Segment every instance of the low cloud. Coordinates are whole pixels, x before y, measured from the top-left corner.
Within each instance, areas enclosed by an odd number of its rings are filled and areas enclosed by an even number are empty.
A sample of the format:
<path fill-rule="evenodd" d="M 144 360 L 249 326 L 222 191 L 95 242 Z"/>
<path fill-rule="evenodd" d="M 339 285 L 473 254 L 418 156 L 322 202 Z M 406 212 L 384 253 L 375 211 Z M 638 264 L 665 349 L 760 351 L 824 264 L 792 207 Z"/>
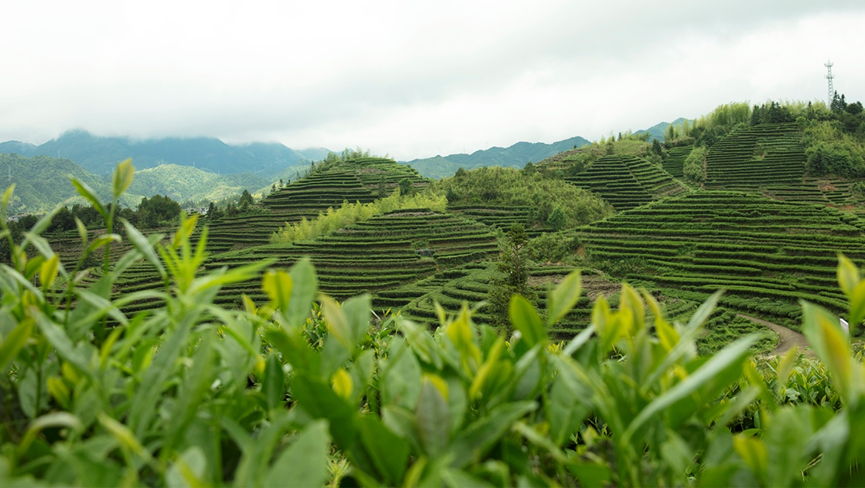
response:
<path fill-rule="evenodd" d="M 858 2 L 767 1 L 760 2 L 732 0 L 711 9 L 702 2 L 677 1 L 655 6 L 640 2 L 610 2 L 588 8 L 576 2 L 363 2 L 309 2 L 301 8 L 279 2 L 152 3 L 131 6 L 115 2 L 18 2 L 10 8 L 0 40 L 6 48 L 0 58 L 6 75 L 0 79 L 0 140 L 16 139 L 40 143 L 70 128 L 84 128 L 96 133 L 140 137 L 212 135 L 229 141 L 276 140 L 295 148 L 323 146 L 335 149 L 360 146 L 403 159 L 466 151 L 525 140 L 550 142 L 578 135 L 591 139 L 629 129 L 635 130 L 681 116 L 695 117 L 724 102 L 747 100 L 756 103 L 769 99 L 825 99 L 824 61 L 830 57 L 836 62 L 836 87 L 851 99 L 864 98 L 865 72 L 858 49 L 865 44 L 865 6 Z"/>

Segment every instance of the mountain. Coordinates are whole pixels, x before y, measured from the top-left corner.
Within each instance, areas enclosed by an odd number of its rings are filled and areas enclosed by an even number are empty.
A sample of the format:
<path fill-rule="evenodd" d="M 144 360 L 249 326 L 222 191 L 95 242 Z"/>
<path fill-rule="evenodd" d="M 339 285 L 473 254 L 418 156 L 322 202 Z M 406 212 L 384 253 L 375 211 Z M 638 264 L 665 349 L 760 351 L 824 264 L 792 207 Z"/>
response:
<path fill-rule="evenodd" d="M 326 158 L 328 154 L 332 152 L 329 149 L 320 147 L 315 147 L 294 151 L 306 157 L 309 160 L 314 161 L 318 161 L 322 160 Z"/>
<path fill-rule="evenodd" d="M 123 137 L 107 137 L 97 136 L 82 130 L 67 131 L 57 138 L 40 145 L 36 145 L 12 141 L 0 143 L 0 153 L 15 153 L 25 156 L 48 156 L 73 160 L 89 172 L 99 175 L 110 175 L 118 162 L 131 157 L 136 167 L 140 169 L 152 168 L 164 164 L 190 166 L 220 174 L 253 173 L 270 170 L 276 172 L 288 167 L 305 164 L 314 159 L 278 143 L 255 143 L 239 145 L 229 145 L 216 138 L 170 138 L 137 140 Z M 326 149 L 314 148 L 309 154 L 318 154 Z"/>
<path fill-rule="evenodd" d="M 645 133 L 650 133 L 649 142 L 650 142 L 656 139 L 660 142 L 664 142 L 664 134 L 667 129 L 670 125 L 680 125 L 687 119 L 680 117 L 671 123 L 667 122 L 662 122 L 655 125 L 647 129 L 635 131 L 636 136 L 637 135 Z"/>
<path fill-rule="evenodd" d="M 105 180 L 88 172 L 73 161 L 44 156 L 26 157 L 15 154 L 0 154 L 0 187 L 7 187 L 10 182 L 16 184 L 8 214 L 12 215 L 19 213 L 41 213 L 49 210 L 59 204 L 85 203 L 83 199 L 79 196 L 70 182 L 68 177 L 73 176 L 91 187 L 102 201 L 111 201 L 110 184 Z M 135 206 L 142 197 L 130 191 L 122 197 L 121 204 Z"/>
<path fill-rule="evenodd" d="M 578 136 L 549 144 L 520 142 L 506 148 L 494 147 L 484 150 L 478 150 L 471 154 L 454 154 L 443 157 L 439 155 L 430 158 L 418 159 L 402 163 L 413 167 L 424 176 L 436 179 L 453 175 L 459 167 L 468 170 L 484 166 L 496 166 L 522 168 L 528 161 L 536 162 L 558 153 L 588 144 L 591 142 Z"/>
<path fill-rule="evenodd" d="M 195 202 L 208 201 L 218 201 L 222 199 L 240 194 L 245 189 L 253 191 L 266 186 L 270 186 L 273 182 L 255 174 L 247 173 L 224 175 L 208 172 L 193 167 L 170 164 L 165 164 L 152 168 L 148 168 L 136 171 L 133 182 L 129 189 L 131 193 L 149 197 L 158 194 L 167 196 L 180 203 L 190 200 Z"/>

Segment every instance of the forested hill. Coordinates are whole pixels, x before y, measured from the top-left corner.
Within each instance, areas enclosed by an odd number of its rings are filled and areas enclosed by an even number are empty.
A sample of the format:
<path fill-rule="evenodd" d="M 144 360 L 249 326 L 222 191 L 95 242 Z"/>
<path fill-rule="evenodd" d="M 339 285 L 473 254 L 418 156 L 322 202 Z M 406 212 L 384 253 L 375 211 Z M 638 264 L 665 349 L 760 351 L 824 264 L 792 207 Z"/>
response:
<path fill-rule="evenodd" d="M 222 175 L 203 171 L 192 167 L 167 164 L 136 171 L 134 180 L 129 189 L 130 193 L 151 197 L 156 194 L 167 196 L 178 202 L 184 202 L 190 200 L 197 202 L 217 201 L 241 194 L 244 189 L 254 192 L 274 182 L 269 179 L 249 173 Z"/>
<path fill-rule="evenodd" d="M 277 143 L 255 143 L 243 145 L 229 145 L 216 138 L 170 138 L 139 140 L 120 137 L 102 137 L 80 130 L 66 132 L 57 138 L 40 145 L 12 141 L 0 143 L 0 153 L 10 154 L 15 153 L 29 157 L 41 155 L 72 160 L 88 171 L 98 175 L 109 175 L 118 162 L 131 157 L 137 169 L 153 168 L 161 164 L 174 164 L 194 167 L 219 174 L 252 173 L 278 174 L 288 167 L 308 164 L 310 160 L 320 159 L 320 155 L 328 150 L 320 148 L 311 149 L 309 155 Z"/>
<path fill-rule="evenodd" d="M 413 167 L 424 176 L 437 179 L 453 175 L 460 168 L 468 170 L 485 166 L 493 166 L 522 168 L 529 161 L 536 162 L 564 151 L 587 145 L 591 142 L 578 136 L 549 144 L 520 142 L 506 148 L 494 147 L 484 150 L 478 150 L 471 154 L 454 154 L 443 157 L 437 156 L 431 158 L 417 159 L 404 163 Z"/>
<path fill-rule="evenodd" d="M 103 179 L 88 172 L 73 161 L 43 156 L 29 158 L 14 154 L 0 154 L 0 172 L 2 176 L 0 186 L 6 188 L 10 183 L 16 185 L 8 213 L 12 215 L 19 213 L 42 213 L 62 203 L 84 202 L 75 191 L 69 181 L 69 177 L 73 176 L 91 187 L 103 201 L 111 199 L 110 185 Z M 135 205 L 141 197 L 130 192 L 124 195 L 123 204 Z"/>
<path fill-rule="evenodd" d="M 649 133 L 649 137 L 648 141 L 651 142 L 654 140 L 664 141 L 664 135 L 670 125 L 679 126 L 683 124 L 686 119 L 681 117 L 671 122 L 662 122 L 644 130 L 639 130 L 634 133 L 636 135 L 640 135 L 644 133 Z"/>

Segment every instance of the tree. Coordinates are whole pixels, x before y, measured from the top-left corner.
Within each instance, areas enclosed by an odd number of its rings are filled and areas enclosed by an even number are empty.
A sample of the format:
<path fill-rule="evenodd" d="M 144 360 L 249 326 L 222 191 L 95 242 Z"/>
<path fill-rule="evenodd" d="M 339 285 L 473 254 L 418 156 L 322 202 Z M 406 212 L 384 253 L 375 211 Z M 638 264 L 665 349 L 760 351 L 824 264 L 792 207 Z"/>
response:
<path fill-rule="evenodd" d="M 665 142 L 670 142 L 676 139 L 678 134 L 674 125 L 670 124 L 667 128 L 664 137 Z"/>
<path fill-rule="evenodd" d="M 502 275 L 494 279 L 489 292 L 490 310 L 494 321 L 499 325 L 504 325 L 508 323 L 508 312 L 512 294 L 518 294 L 532 302 L 537 301 L 537 294 L 528 286 L 528 268 L 531 256 L 530 248 L 528 247 L 529 239 L 524 227 L 520 224 L 513 224 L 508 232 L 502 245 L 499 261 L 495 264 Z"/>
<path fill-rule="evenodd" d="M 248 191 L 249 190 L 244 189 L 240 198 L 239 197 L 238 206 L 241 211 L 248 210 L 248 207 L 254 204 L 254 200 L 252 196 Z"/>
<path fill-rule="evenodd" d="M 379 181 L 377 189 L 378 197 L 379 198 L 383 198 L 387 197 L 387 193 L 386 180 L 384 175 L 382 175 Z"/>
<path fill-rule="evenodd" d="M 564 211 L 558 205 L 551 213 L 547 219 L 546 223 L 555 231 L 559 231 L 565 228 L 567 223 L 567 218 Z"/>
<path fill-rule="evenodd" d="M 53 218 L 47 230 L 49 232 L 60 232 L 68 230 L 72 230 L 76 228 L 76 226 L 73 215 L 67 207 L 63 206 L 57 214 Z"/>
<path fill-rule="evenodd" d="M 139 225 L 146 228 L 151 228 L 169 224 L 175 221 L 178 217 L 181 211 L 180 205 L 169 197 L 158 194 L 149 199 L 143 198 L 138 207 L 138 213 Z"/>
<path fill-rule="evenodd" d="M 399 181 L 399 185 L 400 195 L 409 195 L 413 193 L 413 187 L 412 180 L 408 178 L 404 178 Z"/>

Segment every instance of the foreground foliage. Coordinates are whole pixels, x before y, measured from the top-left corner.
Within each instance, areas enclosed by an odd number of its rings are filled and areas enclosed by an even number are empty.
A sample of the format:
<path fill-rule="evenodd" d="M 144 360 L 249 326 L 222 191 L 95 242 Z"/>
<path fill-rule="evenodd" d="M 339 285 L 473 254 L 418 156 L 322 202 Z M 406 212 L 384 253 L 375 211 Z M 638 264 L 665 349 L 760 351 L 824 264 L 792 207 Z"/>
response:
<path fill-rule="evenodd" d="M 566 344 L 551 343 L 546 334 L 580 299 L 580 276 L 573 273 L 548 294 L 545 316 L 516 294 L 508 306 L 513 331 L 506 336 L 474 323 L 468 306 L 451 318 L 440 309 L 440 325 L 433 333 L 397 316 L 372 324 L 369 295 L 339 303 L 317 292 L 316 272 L 305 259 L 286 271 L 269 269 L 267 261 L 198 275 L 205 258 L 206 230 L 195 247 L 188 240 L 197 219 L 183 219 L 175 236 L 162 245 L 160 235 L 147 238 L 126 222 L 126 237 L 134 247 L 98 281 L 84 288 L 78 271 L 65 269 L 40 234 L 50 224 L 50 214 L 13 246 L 13 265 L 0 272 L 0 417 L 0 480 L 4 485 L 315 486 L 331 481 L 367 485 L 485 485 L 544 484 L 581 485 L 860 485 L 858 462 L 865 448 L 858 433 L 865 429 L 865 373 L 836 317 L 803 301 L 803 329 L 823 363 L 798 362 L 795 351 L 759 370 L 747 356 L 754 337 L 740 339 L 710 357 L 698 357 L 695 342 L 720 295 L 715 293 L 685 325 L 668 323 L 653 296 L 624 285 L 616 311 L 602 297 L 595 303 L 590 326 Z M 110 301 L 111 285 L 139 259 L 148 262 L 165 279 L 163 290 L 146 290 Z M 244 310 L 228 310 L 212 304 L 219 287 L 256 278 L 270 300 L 259 306 L 246 299 Z M 837 273 L 842 290 L 850 300 L 849 321 L 857 324 L 865 318 L 865 283 L 852 263 L 842 257 Z M 166 301 L 163 308 L 128 317 L 119 311 L 124 303 L 149 296 Z M 129 184 L 128 167 L 113 179 L 115 199 Z M 107 234 L 86 245 L 89 253 L 121 237 Z"/>

